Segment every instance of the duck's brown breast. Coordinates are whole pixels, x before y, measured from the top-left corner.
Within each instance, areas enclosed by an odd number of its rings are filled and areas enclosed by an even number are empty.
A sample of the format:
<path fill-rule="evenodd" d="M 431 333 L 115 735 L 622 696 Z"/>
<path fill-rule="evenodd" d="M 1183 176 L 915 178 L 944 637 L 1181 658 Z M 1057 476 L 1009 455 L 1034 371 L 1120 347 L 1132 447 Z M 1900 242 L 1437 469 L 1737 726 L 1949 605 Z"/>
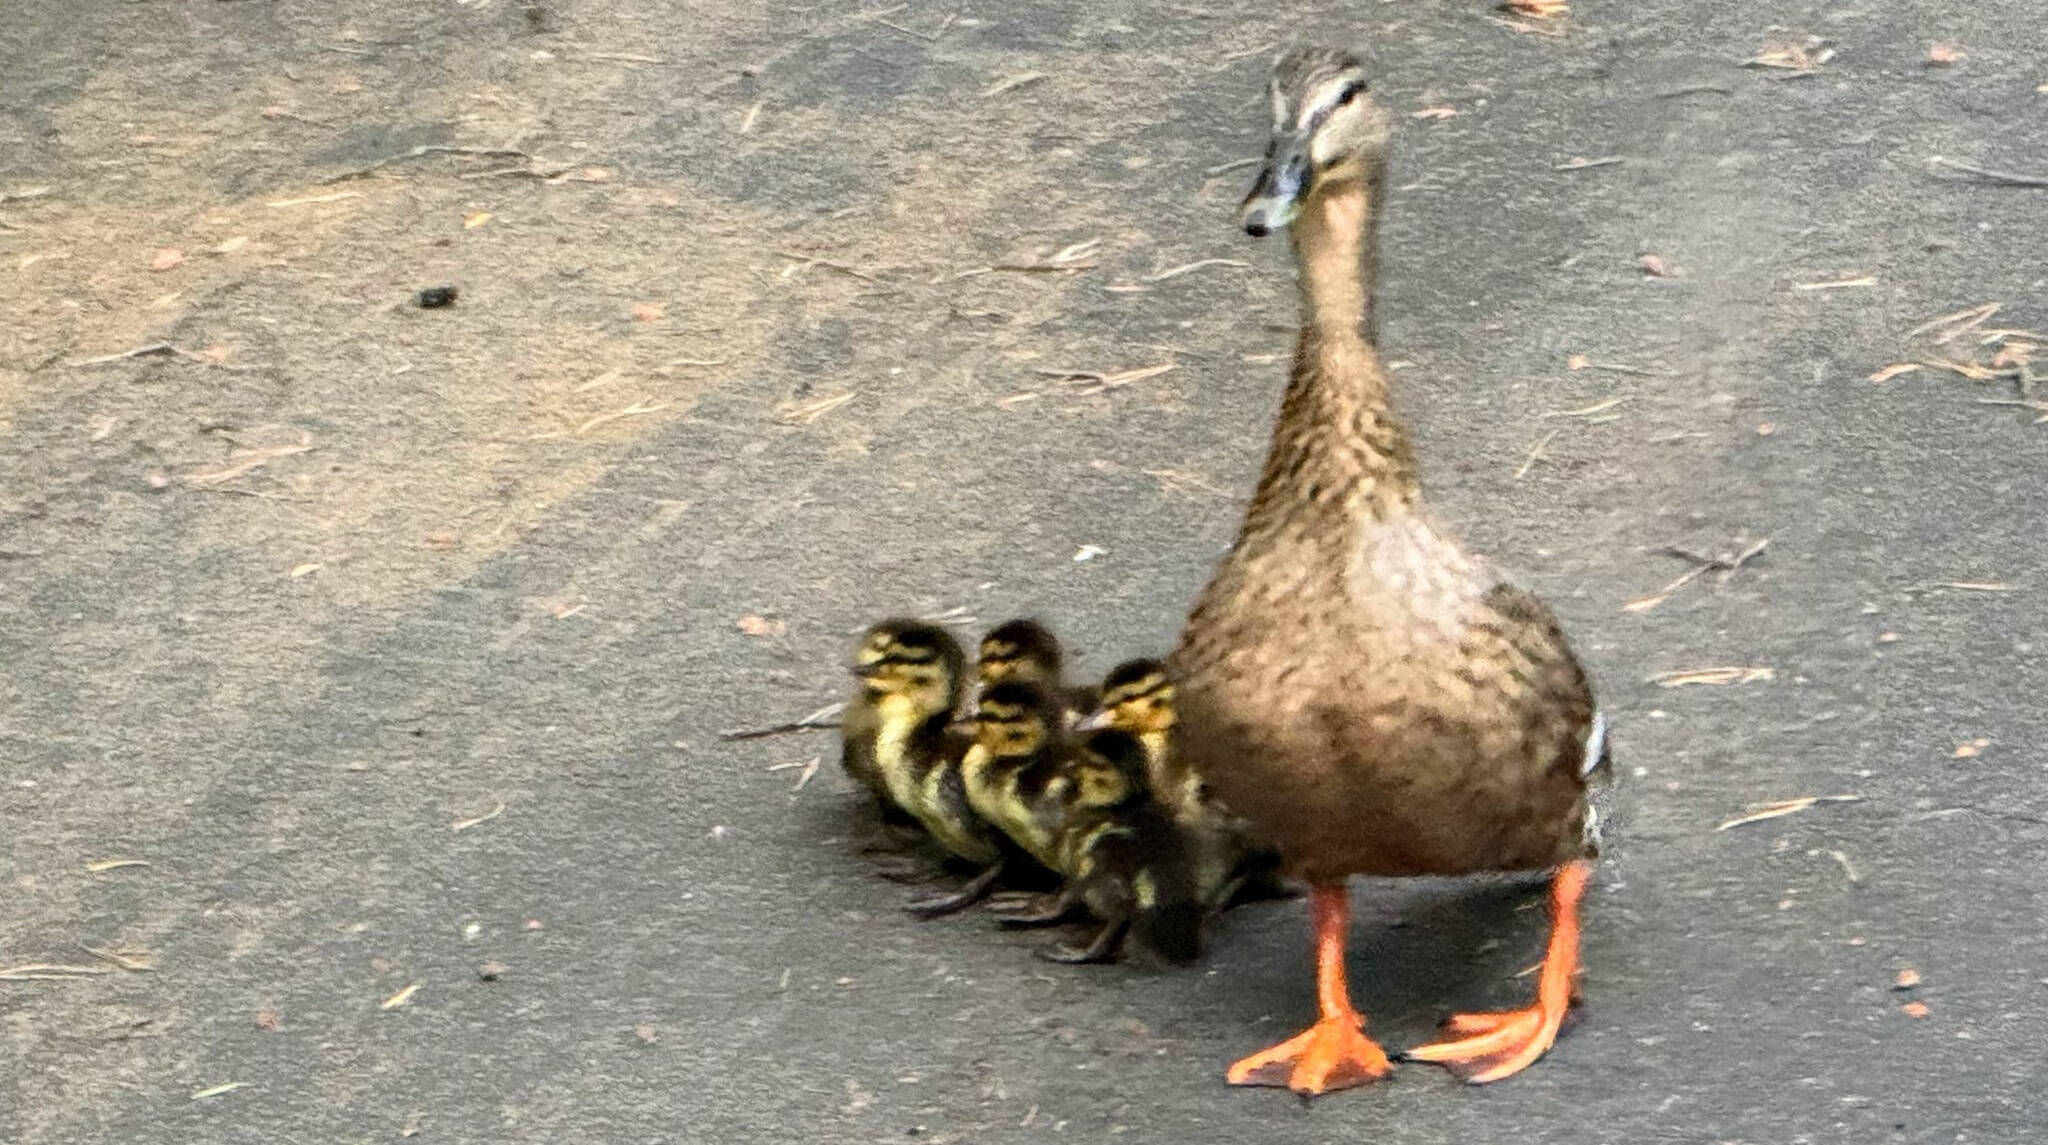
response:
<path fill-rule="evenodd" d="M 1322 548 L 1328 559 L 1287 561 L 1290 575 L 1273 576 L 1273 554 L 1235 553 L 1207 591 L 1173 659 L 1181 714 L 1175 750 L 1260 840 L 1278 849 L 1295 873 L 1306 876 L 1447 874 L 1548 867 L 1579 854 L 1586 792 L 1577 765 L 1593 710 L 1586 679 L 1542 605 L 1514 588 L 1485 586 L 1483 567 L 1425 552 L 1431 535 L 1362 537 L 1359 544 Z"/>

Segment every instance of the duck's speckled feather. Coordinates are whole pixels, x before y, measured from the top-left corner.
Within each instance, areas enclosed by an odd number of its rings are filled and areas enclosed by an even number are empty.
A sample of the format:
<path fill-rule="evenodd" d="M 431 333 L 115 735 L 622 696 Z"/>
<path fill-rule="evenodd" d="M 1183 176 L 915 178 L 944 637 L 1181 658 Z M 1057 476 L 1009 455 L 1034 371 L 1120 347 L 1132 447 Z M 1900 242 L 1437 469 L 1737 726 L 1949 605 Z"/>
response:
<path fill-rule="evenodd" d="M 1307 205 L 1294 232 L 1311 324 L 1305 328 L 1260 484 L 1236 544 L 1200 598 L 1171 662 L 1180 708 L 1176 752 L 1294 873 L 1316 882 L 1348 875 L 1442 875 L 1550 867 L 1586 854 L 1586 785 L 1580 770 L 1595 712 L 1588 681 L 1549 610 L 1459 549 L 1423 507 L 1409 440 L 1387 406 L 1387 383 L 1376 351 L 1359 333 L 1362 307 L 1315 298 L 1320 283 L 1357 298 L 1365 202 L 1358 189 Z"/>

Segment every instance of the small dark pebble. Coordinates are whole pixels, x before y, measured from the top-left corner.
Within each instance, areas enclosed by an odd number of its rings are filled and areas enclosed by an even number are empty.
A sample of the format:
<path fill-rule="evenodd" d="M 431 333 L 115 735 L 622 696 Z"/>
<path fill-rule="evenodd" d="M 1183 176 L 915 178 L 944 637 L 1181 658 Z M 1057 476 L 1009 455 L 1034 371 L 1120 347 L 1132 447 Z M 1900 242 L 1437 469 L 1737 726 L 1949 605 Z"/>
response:
<path fill-rule="evenodd" d="M 417 294 L 417 304 L 424 309 L 442 308 L 453 305 L 459 296 L 459 289 L 452 285 L 430 287 L 422 290 Z"/>

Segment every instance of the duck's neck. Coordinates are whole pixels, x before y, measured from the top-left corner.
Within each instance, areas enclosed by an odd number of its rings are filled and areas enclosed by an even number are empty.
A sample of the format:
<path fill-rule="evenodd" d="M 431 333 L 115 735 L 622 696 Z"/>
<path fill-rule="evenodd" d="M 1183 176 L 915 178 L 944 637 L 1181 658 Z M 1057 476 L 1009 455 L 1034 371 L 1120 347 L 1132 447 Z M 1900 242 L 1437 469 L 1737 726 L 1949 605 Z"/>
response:
<path fill-rule="evenodd" d="M 1305 484 L 1307 498 L 1349 512 L 1382 516 L 1411 505 L 1417 496 L 1416 473 L 1407 436 L 1390 412 L 1388 383 L 1377 344 L 1375 309 L 1377 217 L 1384 183 L 1384 165 L 1374 162 L 1362 178 L 1319 189 L 1292 223 L 1291 235 L 1297 263 L 1303 318 L 1290 388 L 1284 403 L 1266 478 Z"/>
<path fill-rule="evenodd" d="M 1383 184 L 1383 166 L 1374 165 L 1365 177 L 1322 190 L 1303 206 L 1290 231 L 1299 273 L 1305 336 L 1312 332 L 1323 345 L 1376 349 L 1378 339 L 1376 305 L 1378 217 Z"/>

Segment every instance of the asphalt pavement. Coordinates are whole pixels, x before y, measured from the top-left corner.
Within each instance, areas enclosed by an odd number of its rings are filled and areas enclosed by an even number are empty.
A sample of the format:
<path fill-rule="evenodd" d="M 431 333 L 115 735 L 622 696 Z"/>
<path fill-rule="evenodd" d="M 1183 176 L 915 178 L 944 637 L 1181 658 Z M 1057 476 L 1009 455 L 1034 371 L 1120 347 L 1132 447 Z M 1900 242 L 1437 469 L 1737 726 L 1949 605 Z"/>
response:
<path fill-rule="evenodd" d="M 360 0 L 356 4 L 85 0 L 0 9 L 0 864 L 0 1140 L 11 1142 L 1245 1141 L 1830 1143 L 2034 1141 L 2048 1122 L 2042 523 L 2047 435 L 2026 355 L 2048 329 L 2048 78 L 2037 11 L 2025 3 L 1576 1 L 1562 18 L 1526 18 L 1472 2 L 743 5 L 726 0 Z M 1383 336 L 1435 505 L 1464 537 L 1550 599 L 1600 684 L 1623 786 L 1587 917 L 1583 1009 L 1552 1053 L 1520 1077 L 1475 1089 L 1425 1065 L 1315 1103 L 1222 1085 L 1225 1063 L 1298 1027 L 1313 1006 L 1303 905 L 1282 900 L 1232 911 L 1197 968 L 1049 966 L 983 914 L 919 923 L 855 844 L 854 800 L 825 730 L 728 743 L 718 732 L 793 719 L 842 697 L 851 635 L 885 614 L 1050 621 L 1087 673 L 1166 647 L 1237 521 L 1284 378 L 1295 312 L 1285 248 L 1231 226 L 1261 138 L 1266 60 L 1303 39 L 1356 45 L 1400 125 L 1384 238 Z M 1375 1037 L 1409 1046 L 1451 1010 L 1518 1003 L 1543 937 L 1538 885 L 1358 883 L 1351 979 Z M 414 292 L 446 283 L 457 304 L 422 311 Z"/>

